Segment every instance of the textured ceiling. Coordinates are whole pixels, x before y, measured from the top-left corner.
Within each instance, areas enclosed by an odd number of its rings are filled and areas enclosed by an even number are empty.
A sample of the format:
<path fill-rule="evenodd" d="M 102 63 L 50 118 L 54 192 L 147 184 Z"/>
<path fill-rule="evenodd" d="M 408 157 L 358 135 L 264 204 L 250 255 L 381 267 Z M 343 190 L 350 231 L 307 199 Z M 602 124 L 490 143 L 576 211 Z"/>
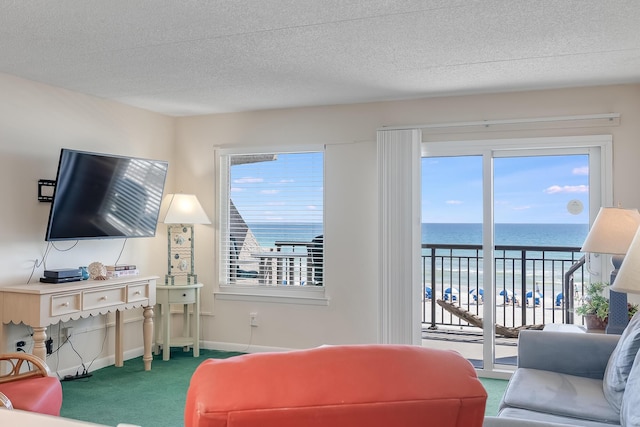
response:
<path fill-rule="evenodd" d="M 0 1 L 0 72 L 176 116 L 280 108 L 520 90 L 640 82 L 640 0 L 212 0 L 14 0 Z"/>

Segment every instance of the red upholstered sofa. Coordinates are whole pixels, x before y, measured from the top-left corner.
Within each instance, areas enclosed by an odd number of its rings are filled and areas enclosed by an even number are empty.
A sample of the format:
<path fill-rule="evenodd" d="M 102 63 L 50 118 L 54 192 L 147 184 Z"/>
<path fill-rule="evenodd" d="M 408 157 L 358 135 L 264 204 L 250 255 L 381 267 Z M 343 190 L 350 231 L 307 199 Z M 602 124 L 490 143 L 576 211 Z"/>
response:
<path fill-rule="evenodd" d="M 208 359 L 197 368 L 191 379 L 185 407 L 185 427 L 246 427 L 357 426 L 378 427 L 385 426 L 420 427 L 435 426 L 482 427 L 487 395 L 471 364 L 456 352 L 398 345 L 356 345 L 352 346 L 325 346 L 313 349 L 276 353 L 249 354 L 225 359 Z"/>
<path fill-rule="evenodd" d="M 51 415 L 59 416 L 62 403 L 62 387 L 57 377 L 50 376 L 49 368 L 40 358 L 26 353 L 8 353 L 0 355 L 0 373 L 6 370 L 6 374 L 0 375 L 0 393 L 7 397 L 9 402 L 3 401 L 1 405 L 10 404 L 17 409 Z M 29 364 L 29 370 L 22 369 Z"/>

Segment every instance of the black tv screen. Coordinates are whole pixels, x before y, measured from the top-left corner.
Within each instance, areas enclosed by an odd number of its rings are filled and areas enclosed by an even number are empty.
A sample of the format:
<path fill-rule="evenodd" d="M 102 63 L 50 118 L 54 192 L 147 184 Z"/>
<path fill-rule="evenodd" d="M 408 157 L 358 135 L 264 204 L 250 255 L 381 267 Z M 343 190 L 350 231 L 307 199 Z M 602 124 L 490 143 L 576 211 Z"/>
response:
<path fill-rule="evenodd" d="M 155 234 L 168 166 L 167 162 L 163 161 L 62 149 L 61 151 L 46 235 L 46 241 L 146 237 L 153 237 Z"/>

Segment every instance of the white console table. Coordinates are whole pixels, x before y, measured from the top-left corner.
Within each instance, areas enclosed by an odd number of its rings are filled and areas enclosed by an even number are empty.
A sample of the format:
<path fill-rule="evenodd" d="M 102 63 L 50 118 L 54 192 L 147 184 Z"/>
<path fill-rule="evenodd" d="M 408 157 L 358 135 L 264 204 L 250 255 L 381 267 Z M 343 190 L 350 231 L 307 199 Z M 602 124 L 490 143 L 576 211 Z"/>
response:
<path fill-rule="evenodd" d="M 122 330 L 123 322 L 122 311 L 142 307 L 144 316 L 143 325 L 144 365 L 146 370 L 150 370 L 153 357 L 152 352 L 153 326 L 153 307 L 156 301 L 156 276 L 131 276 L 133 277 L 103 280 L 89 280 L 59 284 L 38 283 L 8 286 L 0 286 L 0 312 L 2 323 L 24 323 L 32 328 L 34 341 L 33 354 L 46 362 L 46 327 L 53 324 L 115 312 L 115 365 L 119 367 L 123 366 L 123 344 Z M 0 327 L 0 344 L 4 341 Z"/>

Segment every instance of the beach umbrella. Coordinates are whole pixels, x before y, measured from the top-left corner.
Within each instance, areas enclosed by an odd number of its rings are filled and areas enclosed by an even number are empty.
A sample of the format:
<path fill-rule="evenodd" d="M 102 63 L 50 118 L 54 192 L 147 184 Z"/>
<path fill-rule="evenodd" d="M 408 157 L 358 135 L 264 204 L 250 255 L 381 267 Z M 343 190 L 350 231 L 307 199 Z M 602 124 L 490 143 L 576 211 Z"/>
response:
<path fill-rule="evenodd" d="M 499 296 L 503 296 L 505 304 L 509 303 L 516 302 L 516 294 L 508 289 L 504 289 L 500 291 Z"/>
<path fill-rule="evenodd" d="M 483 299 L 484 292 L 483 288 L 475 289 L 476 288 L 469 290 L 469 293 L 472 297 L 474 302 L 478 302 L 478 294 L 480 297 L 480 302 L 483 302 L 484 297 Z"/>
<path fill-rule="evenodd" d="M 425 288 L 425 299 L 427 299 L 431 300 L 432 298 L 432 291 L 431 287 L 427 286 Z"/>
<path fill-rule="evenodd" d="M 457 301 L 459 292 L 457 289 L 453 288 L 446 288 L 444 292 L 444 300 L 447 301 Z"/>
<path fill-rule="evenodd" d="M 533 299 L 532 304 L 538 306 L 536 305 L 540 305 L 540 300 L 544 297 L 541 293 L 536 291 L 535 294 L 535 299 L 533 291 L 528 291 L 526 294 L 526 304 L 529 305 L 530 301 L 530 299 Z"/>
<path fill-rule="evenodd" d="M 560 292 L 556 294 L 555 299 L 555 306 L 560 307 L 562 304 L 563 298 L 563 294 L 564 293 Z"/>

